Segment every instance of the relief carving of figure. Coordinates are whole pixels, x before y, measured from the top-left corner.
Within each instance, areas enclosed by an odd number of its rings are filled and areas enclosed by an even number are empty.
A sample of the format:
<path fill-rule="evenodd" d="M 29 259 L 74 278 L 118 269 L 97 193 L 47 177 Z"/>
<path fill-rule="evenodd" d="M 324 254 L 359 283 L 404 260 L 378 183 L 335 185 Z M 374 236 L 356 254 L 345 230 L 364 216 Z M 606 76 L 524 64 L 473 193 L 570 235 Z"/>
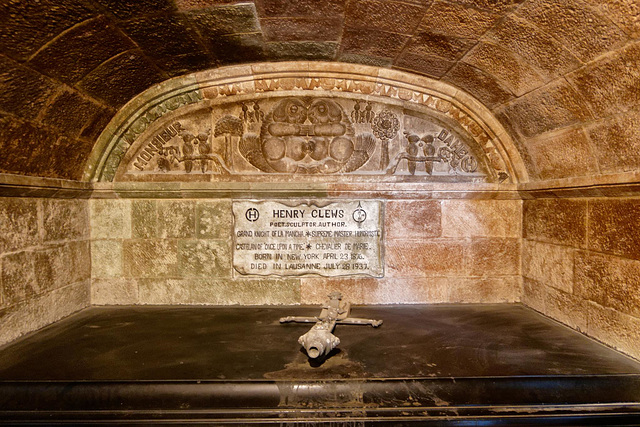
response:
<path fill-rule="evenodd" d="M 447 131 L 443 129 L 439 134 L 437 138 L 430 134 L 425 135 L 421 137 L 405 130 L 404 134 L 407 144 L 405 150 L 397 155 L 386 172 L 389 174 L 395 174 L 403 159 L 407 161 L 407 169 L 411 175 L 415 175 L 418 164 L 424 164 L 425 171 L 428 175 L 432 175 L 434 163 L 445 163 L 448 167 L 450 172 L 455 173 L 459 171 L 467 173 L 472 173 L 476 171 L 478 167 L 478 163 L 466 146 Z"/>
<path fill-rule="evenodd" d="M 355 104 L 351 113 L 351 118 L 354 123 L 367 123 L 371 124 L 376 114 L 373 112 L 371 103 L 368 100 L 364 110 L 361 109 L 360 101 L 357 100 Z"/>
<path fill-rule="evenodd" d="M 307 174 L 340 174 L 358 171 L 367 174 L 450 176 L 466 175 L 476 179 L 485 175 L 486 164 L 457 133 L 416 116 L 404 116 L 398 109 L 382 107 L 381 111 L 375 111 L 371 102 L 360 100 L 346 101 L 353 107 L 346 113 L 340 98 L 290 96 L 281 98 L 263 100 L 264 110 L 256 99 L 231 104 L 219 115 L 215 109 L 199 112 L 194 119 L 185 117 L 162 126 L 140 145 L 129 164 L 129 169 L 136 173 L 147 172 L 226 175 L 255 172 L 253 168 L 266 173 Z"/>
<path fill-rule="evenodd" d="M 224 160 L 219 153 L 220 150 L 215 150 L 210 141 L 211 128 L 196 135 L 182 127 L 180 131 L 177 135 L 178 140 L 177 145 L 162 145 L 157 151 L 158 156 L 157 161 L 158 170 L 162 172 L 169 172 L 173 170 L 179 169 L 179 165 L 182 164 L 186 173 L 190 173 L 194 171 L 194 167 L 199 168 L 202 173 L 210 172 L 225 174 L 229 172 Z"/>
<path fill-rule="evenodd" d="M 248 106 L 243 101 L 241 109 L 242 111 L 239 117 L 244 123 L 248 123 L 261 122 L 264 118 L 264 113 L 261 109 L 257 101 L 253 105 L 252 110 L 250 110 Z"/>
<path fill-rule="evenodd" d="M 193 161 L 192 159 L 195 148 L 192 142 L 195 138 L 195 136 L 187 131 L 183 131 L 180 136 L 183 140 L 182 149 L 182 160 L 184 163 L 185 171 L 189 174 L 193 169 Z"/>

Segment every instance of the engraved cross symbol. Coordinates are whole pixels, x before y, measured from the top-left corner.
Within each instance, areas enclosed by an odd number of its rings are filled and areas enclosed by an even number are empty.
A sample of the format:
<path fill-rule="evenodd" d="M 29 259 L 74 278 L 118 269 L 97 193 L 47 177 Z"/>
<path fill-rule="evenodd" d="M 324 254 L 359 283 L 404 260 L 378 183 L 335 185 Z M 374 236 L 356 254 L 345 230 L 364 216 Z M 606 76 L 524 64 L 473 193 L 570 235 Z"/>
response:
<path fill-rule="evenodd" d="M 361 223 L 365 221 L 367 216 L 366 212 L 362 207 L 360 201 L 357 208 L 353 213 L 353 218 L 357 223 Z"/>

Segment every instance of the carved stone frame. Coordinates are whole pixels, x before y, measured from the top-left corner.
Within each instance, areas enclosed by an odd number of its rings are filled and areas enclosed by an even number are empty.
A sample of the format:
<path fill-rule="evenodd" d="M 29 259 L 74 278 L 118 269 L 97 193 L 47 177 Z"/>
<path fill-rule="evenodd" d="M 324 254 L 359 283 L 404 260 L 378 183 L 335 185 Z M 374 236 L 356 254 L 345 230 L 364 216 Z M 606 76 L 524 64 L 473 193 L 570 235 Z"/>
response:
<path fill-rule="evenodd" d="M 113 181 L 121 161 L 137 138 L 153 123 L 168 113 L 203 102 L 211 103 L 247 99 L 253 96 L 272 93 L 279 96 L 295 92 L 326 96 L 349 94 L 354 97 L 373 97 L 393 103 L 406 103 L 408 107 L 424 109 L 455 123 L 469 134 L 480 148 L 493 169 L 502 176 L 503 181 L 514 183 L 528 182 L 528 176 L 522 160 L 511 138 L 499 122 L 487 108 L 474 98 L 455 87 L 439 81 L 398 71 L 361 65 L 317 62 L 284 62 L 227 67 L 195 73 L 166 81 L 149 89 L 136 97 L 118 112 L 99 137 L 85 167 L 84 179 L 88 181 Z"/>

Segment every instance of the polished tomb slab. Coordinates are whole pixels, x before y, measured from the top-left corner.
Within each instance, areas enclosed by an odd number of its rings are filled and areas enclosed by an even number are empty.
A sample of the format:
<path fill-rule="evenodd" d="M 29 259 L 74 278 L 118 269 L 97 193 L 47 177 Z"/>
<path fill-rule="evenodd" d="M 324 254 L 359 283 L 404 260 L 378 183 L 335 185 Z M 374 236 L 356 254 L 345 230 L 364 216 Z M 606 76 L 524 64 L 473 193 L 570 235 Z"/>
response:
<path fill-rule="evenodd" d="M 308 324 L 279 324 L 280 316 L 319 314 L 318 307 L 92 307 L 0 349 L 0 422 L 12 424 L 43 422 L 47 424 L 118 423 L 129 425 L 191 423 L 216 425 L 226 423 L 285 424 L 336 422 L 363 424 L 407 424 L 464 425 L 468 423 L 581 425 L 607 423 L 640 424 L 640 363 L 518 304 L 493 305 L 447 305 L 355 306 L 351 315 L 384 320 L 382 327 L 338 325 L 335 332 L 342 342 L 322 363 L 309 359 L 296 340 L 312 326 Z"/>

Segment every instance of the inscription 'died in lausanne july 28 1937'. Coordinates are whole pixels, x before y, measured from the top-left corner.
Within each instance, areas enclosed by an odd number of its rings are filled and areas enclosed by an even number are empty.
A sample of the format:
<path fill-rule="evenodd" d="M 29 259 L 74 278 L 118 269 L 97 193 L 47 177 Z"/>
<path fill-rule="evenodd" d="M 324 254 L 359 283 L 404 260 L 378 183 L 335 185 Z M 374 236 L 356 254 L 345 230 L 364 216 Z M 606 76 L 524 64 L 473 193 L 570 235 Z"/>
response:
<path fill-rule="evenodd" d="M 237 272 L 244 275 L 278 275 L 282 276 L 312 274 L 327 276 L 364 275 L 383 277 L 381 202 L 377 201 L 360 201 L 294 205 L 271 201 L 233 201 L 234 225 L 233 265 Z"/>

